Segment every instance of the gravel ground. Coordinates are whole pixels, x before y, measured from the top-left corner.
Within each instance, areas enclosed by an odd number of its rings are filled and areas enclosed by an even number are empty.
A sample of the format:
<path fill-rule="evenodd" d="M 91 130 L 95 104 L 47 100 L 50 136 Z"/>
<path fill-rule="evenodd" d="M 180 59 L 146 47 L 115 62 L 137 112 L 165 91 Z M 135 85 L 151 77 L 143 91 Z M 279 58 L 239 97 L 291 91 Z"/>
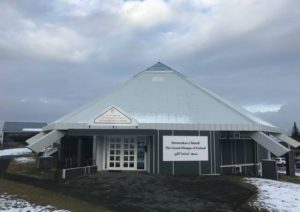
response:
<path fill-rule="evenodd" d="M 247 211 L 247 208 L 242 207 L 255 192 L 255 191 L 246 188 L 237 183 L 222 177 L 215 177 L 211 176 L 205 177 L 169 177 L 148 175 L 144 173 L 128 172 L 102 172 L 95 175 L 68 181 L 61 185 L 59 190 L 68 194 L 96 204 L 102 205 L 115 211 L 182 211 Z"/>

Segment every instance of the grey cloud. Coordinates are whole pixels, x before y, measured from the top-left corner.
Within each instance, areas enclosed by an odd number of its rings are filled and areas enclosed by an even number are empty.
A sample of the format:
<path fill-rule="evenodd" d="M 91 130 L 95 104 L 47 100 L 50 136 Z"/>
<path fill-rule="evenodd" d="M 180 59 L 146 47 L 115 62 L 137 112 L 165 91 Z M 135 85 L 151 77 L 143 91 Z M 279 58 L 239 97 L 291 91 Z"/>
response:
<path fill-rule="evenodd" d="M 261 3 L 256 7 L 267 15 L 260 13 L 252 8 L 248 9 L 253 13 L 244 16 L 238 13 L 241 17 L 231 17 L 230 11 L 235 9 L 221 3 L 228 11 L 223 13 L 218 18 L 218 5 L 191 4 L 183 7 L 185 1 L 167 1 L 175 15 L 171 20 L 146 28 L 134 26 L 128 23 L 120 13 L 123 1 L 116 1 L 104 5 L 99 3 L 92 12 L 81 15 L 72 12 L 72 8 L 57 4 L 61 1 L 43 1 L 30 4 L 26 1 L 15 0 L 0 4 L 1 8 L 10 8 L 10 16 L 0 20 L 0 119 L 5 120 L 41 120 L 52 121 L 75 108 L 107 92 L 112 88 L 156 62 L 161 61 L 181 72 L 197 83 L 204 86 L 238 104 L 247 105 L 263 103 L 284 105 L 279 112 L 257 114 L 279 126 L 287 130 L 293 121 L 300 121 L 298 109 L 300 105 L 298 80 L 300 76 L 300 22 L 299 2 L 290 0 L 265 9 L 265 3 Z M 21 48 L 12 38 L 17 37 L 21 38 L 22 33 L 31 30 L 25 23 L 35 23 L 34 30 L 40 30 L 48 24 L 71 31 L 76 38 L 64 52 L 56 49 L 57 57 L 43 56 L 42 48 L 31 55 L 31 44 Z M 69 55 L 82 47 L 92 49 L 83 59 L 78 61 L 68 60 Z M 251 20 L 251 15 L 256 16 L 257 23 Z M 52 31 L 48 31 L 50 37 L 56 36 Z M 42 103 L 40 99 L 49 100 L 49 103 Z M 65 35 L 57 33 L 57 38 Z M 250 27 L 244 26 L 248 22 Z M 81 42 L 81 46 L 74 48 Z M 26 102 L 20 101 L 27 98 Z M 34 40 L 28 40 L 34 44 Z M 48 48 L 54 48 L 52 44 Z"/>
<path fill-rule="evenodd" d="M 290 134 L 294 122 L 298 123 L 298 127 L 300 123 L 300 116 L 299 103 L 295 102 L 293 102 L 283 106 L 280 111 L 276 112 L 258 113 L 255 114 L 259 116 L 261 116 L 260 117 L 273 123 L 277 126 L 281 128 Z"/>

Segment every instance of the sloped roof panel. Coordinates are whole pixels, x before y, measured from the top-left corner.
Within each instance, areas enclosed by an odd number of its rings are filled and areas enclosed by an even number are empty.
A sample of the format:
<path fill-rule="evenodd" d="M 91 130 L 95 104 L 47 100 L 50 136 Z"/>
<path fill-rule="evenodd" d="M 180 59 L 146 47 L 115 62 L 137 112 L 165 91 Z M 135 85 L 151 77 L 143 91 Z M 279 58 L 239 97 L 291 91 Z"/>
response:
<path fill-rule="evenodd" d="M 137 75 L 107 95 L 98 99 L 59 119 L 54 123 L 85 123 L 92 125 L 95 118 L 108 108 L 114 105 L 120 108 L 139 123 L 144 124 L 151 123 L 162 124 L 160 123 L 175 124 L 221 124 L 264 125 L 271 127 L 275 127 L 274 126 L 258 118 L 241 108 L 236 106 L 206 89 L 196 85 L 186 79 L 183 75 L 160 63 L 158 63 Z"/>

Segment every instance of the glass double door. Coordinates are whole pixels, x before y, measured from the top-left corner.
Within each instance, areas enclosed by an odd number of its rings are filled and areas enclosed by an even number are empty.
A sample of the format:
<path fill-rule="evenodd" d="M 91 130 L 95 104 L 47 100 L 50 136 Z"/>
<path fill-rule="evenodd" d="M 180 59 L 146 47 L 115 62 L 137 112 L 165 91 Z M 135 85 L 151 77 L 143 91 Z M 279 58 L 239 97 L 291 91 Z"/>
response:
<path fill-rule="evenodd" d="M 107 141 L 107 166 L 106 166 L 108 170 L 139 170 L 137 169 L 144 170 L 145 168 L 145 137 L 139 136 L 108 136 Z"/>

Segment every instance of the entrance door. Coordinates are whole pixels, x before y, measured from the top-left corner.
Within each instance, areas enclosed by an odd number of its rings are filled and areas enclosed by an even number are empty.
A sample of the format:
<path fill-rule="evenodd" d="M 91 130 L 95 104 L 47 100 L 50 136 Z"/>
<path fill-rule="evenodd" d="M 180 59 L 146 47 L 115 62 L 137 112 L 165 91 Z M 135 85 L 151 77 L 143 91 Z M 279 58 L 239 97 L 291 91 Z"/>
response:
<path fill-rule="evenodd" d="M 137 148 L 136 137 L 128 136 L 124 137 L 123 136 L 123 141 L 122 148 L 123 146 L 122 157 L 122 170 L 136 170 L 137 168 L 137 163 L 136 165 L 137 157 Z"/>
<path fill-rule="evenodd" d="M 107 145 L 107 166 L 108 168 L 113 170 L 114 169 L 120 169 L 121 167 L 121 138 L 119 137 L 108 137 Z"/>
<path fill-rule="evenodd" d="M 136 170 L 137 168 L 137 144 L 136 137 L 134 136 L 108 136 L 107 143 L 107 166 L 106 166 L 108 170 Z"/>

